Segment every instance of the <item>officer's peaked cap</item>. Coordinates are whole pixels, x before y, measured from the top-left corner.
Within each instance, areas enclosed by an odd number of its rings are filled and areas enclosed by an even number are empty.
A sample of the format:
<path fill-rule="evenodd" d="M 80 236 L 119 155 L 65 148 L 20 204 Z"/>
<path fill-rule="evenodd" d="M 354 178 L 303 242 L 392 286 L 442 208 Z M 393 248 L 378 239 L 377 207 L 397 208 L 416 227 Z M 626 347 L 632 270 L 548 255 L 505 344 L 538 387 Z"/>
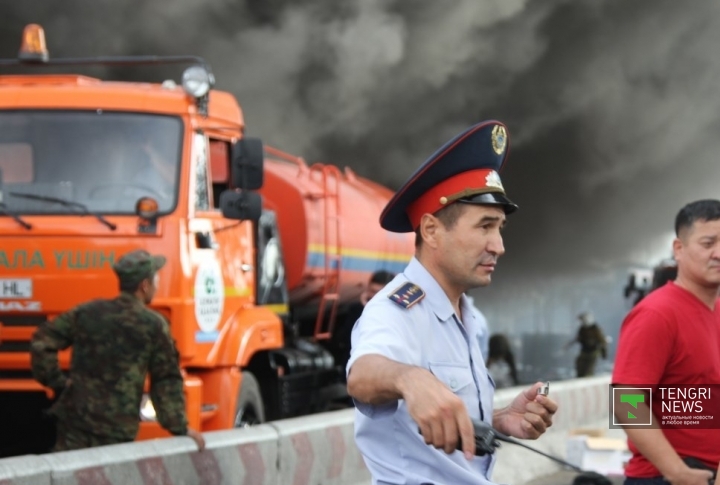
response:
<path fill-rule="evenodd" d="M 412 232 L 417 228 L 423 215 L 427 213 L 432 214 L 455 202 L 483 205 L 498 205 L 508 214 L 513 212 L 519 207 L 507 198 L 498 173 L 506 160 L 509 148 L 509 139 L 506 126 L 498 121 L 491 120 L 476 124 L 453 138 L 442 146 L 416 170 L 388 203 L 380 216 L 380 223 L 384 229 L 394 232 Z"/>

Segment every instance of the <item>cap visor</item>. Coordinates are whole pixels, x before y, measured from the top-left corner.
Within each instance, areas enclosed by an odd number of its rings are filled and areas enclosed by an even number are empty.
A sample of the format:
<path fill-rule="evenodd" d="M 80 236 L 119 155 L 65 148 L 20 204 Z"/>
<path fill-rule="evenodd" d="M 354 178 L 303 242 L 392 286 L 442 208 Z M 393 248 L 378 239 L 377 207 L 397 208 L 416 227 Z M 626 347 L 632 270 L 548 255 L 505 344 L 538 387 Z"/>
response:
<path fill-rule="evenodd" d="M 507 214 L 515 212 L 519 207 L 502 194 L 498 193 L 485 193 L 458 200 L 458 202 L 477 205 L 502 205 L 505 212 Z"/>
<path fill-rule="evenodd" d="M 159 255 L 154 255 L 152 256 L 153 266 L 153 271 L 157 271 L 163 267 L 166 263 L 167 260 L 165 256 Z"/>

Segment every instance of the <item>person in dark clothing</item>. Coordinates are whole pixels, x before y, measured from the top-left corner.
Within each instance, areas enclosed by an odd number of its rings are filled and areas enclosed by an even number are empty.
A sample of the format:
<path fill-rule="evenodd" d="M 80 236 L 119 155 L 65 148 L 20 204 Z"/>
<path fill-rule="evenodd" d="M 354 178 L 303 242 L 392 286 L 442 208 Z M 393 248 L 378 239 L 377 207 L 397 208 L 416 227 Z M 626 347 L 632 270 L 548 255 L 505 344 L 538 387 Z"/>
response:
<path fill-rule="evenodd" d="M 578 317 L 581 324 L 574 339 L 566 344 L 566 349 L 575 343 L 579 343 L 581 348 L 575 362 L 576 373 L 577 377 L 585 377 L 594 375 L 595 366 L 598 356 L 601 356 L 604 360 L 607 356 L 607 343 L 606 338 L 602 330 L 595 321 L 593 315 L 588 312 L 583 312 Z"/>
<path fill-rule="evenodd" d="M 50 411 L 57 419 L 57 441 L 53 451 L 65 451 L 134 441 L 139 427 L 139 412 L 146 375 L 150 376 L 150 395 L 160 425 L 174 435 L 190 436 L 201 450 L 205 447 L 204 439 L 198 431 L 188 427 L 182 378 L 178 361 L 178 354 L 167 322 L 160 314 L 148 308 L 158 286 L 158 272 L 167 261 L 164 256 L 150 254 L 144 250 L 135 250 L 121 257 L 113 266 L 120 283 L 120 295 L 111 300 L 99 299 L 78 306 L 39 326 L 31 341 L 31 359 L 33 376 L 41 383 L 54 391 L 58 398 Z M 65 374 L 58 365 L 58 352 L 70 347 L 73 351 L 69 373 Z"/>
<path fill-rule="evenodd" d="M 360 296 L 359 300 L 350 304 L 347 308 L 344 319 L 337 326 L 333 336 L 333 348 L 335 356 L 336 364 L 344 367 L 348 360 L 350 355 L 352 329 L 355 323 L 360 317 L 367 302 L 395 277 L 395 274 L 385 270 L 380 270 L 373 272 L 366 287 Z"/>
<path fill-rule="evenodd" d="M 503 334 L 493 334 L 489 340 L 489 354 L 487 359 L 486 366 L 497 388 L 501 388 L 515 386 L 519 384 L 514 356 L 512 352 L 508 338 Z"/>

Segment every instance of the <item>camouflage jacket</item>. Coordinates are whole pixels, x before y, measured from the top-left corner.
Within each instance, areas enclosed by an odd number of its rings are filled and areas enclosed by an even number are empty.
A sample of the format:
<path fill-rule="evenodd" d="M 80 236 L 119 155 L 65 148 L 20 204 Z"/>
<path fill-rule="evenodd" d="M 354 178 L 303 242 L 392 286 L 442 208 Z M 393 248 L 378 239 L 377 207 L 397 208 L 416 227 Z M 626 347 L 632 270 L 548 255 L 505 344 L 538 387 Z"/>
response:
<path fill-rule="evenodd" d="M 64 389 L 51 412 L 70 426 L 85 430 L 97 435 L 113 437 L 123 441 L 133 441 L 139 428 L 139 413 L 145 377 L 149 373 L 151 384 L 150 395 L 160 424 L 174 435 L 183 435 L 187 433 L 183 383 L 178 363 L 178 355 L 166 321 L 162 316 L 146 307 L 138 298 L 128 293 L 123 293 L 111 300 L 98 300 L 80 305 L 49 322 L 43 323 L 34 334 L 31 343 L 32 370 L 35 378 L 44 385 L 57 390 Z M 72 356 L 69 376 L 71 384 L 65 388 L 66 379 L 59 366 L 57 352 L 72 346 Z"/>

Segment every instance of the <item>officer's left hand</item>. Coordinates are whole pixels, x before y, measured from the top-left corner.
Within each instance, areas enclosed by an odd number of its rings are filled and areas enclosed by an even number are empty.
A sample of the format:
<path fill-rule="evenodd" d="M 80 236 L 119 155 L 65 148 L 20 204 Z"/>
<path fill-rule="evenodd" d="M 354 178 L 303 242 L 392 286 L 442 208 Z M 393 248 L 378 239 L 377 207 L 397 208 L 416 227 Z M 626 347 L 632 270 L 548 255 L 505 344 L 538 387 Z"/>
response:
<path fill-rule="evenodd" d="M 493 425 L 498 431 L 517 438 L 528 439 L 536 439 L 546 431 L 552 424 L 552 417 L 558 409 L 557 403 L 547 396 L 537 394 L 537 390 L 544 385 L 540 381 L 519 394 L 508 407 L 496 412 L 493 417 Z"/>

